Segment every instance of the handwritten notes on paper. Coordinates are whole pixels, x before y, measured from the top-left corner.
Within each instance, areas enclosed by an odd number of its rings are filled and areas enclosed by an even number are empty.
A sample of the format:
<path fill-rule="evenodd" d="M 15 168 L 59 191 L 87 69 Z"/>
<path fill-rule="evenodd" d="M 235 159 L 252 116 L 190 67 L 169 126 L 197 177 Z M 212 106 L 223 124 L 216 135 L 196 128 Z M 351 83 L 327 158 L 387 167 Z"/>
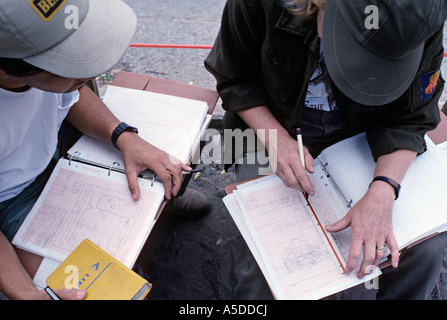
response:
<path fill-rule="evenodd" d="M 131 266 L 136 257 L 134 244 L 142 237 L 146 237 L 154 220 L 158 208 L 163 198 L 163 189 L 156 185 L 150 187 L 144 186 L 150 184 L 149 180 L 140 181 L 141 197 L 139 201 L 133 201 L 129 192 L 125 175 L 117 172 L 108 177 L 106 170 L 76 163 L 67 166 L 68 161 L 60 160 L 52 176 L 52 180 L 47 186 L 42 196 L 25 221 L 24 226 L 16 236 L 14 241 L 18 246 L 26 244 L 45 256 L 61 261 L 86 238 L 96 243 L 103 249 L 127 266 Z"/>
<path fill-rule="evenodd" d="M 348 275 L 335 272 L 335 263 L 328 258 L 315 232 L 310 226 L 296 192 L 285 187 L 277 176 L 272 175 L 239 185 L 224 201 L 262 270 L 277 299 L 320 298 L 370 280 L 381 272 L 377 268 L 368 277 L 361 279 L 356 278 L 357 269 Z M 437 148 L 430 139 L 426 137 L 427 151 L 416 158 L 408 170 L 402 182 L 403 187 L 399 198 L 393 205 L 393 231 L 400 249 L 435 233 L 444 232 L 447 228 L 447 220 L 444 208 L 439 205 L 445 197 L 445 184 L 447 180 L 447 163 L 441 147 Z M 311 197 L 312 207 L 317 208 L 319 217 L 323 224 L 330 224 L 342 218 L 352 206 L 363 197 L 373 176 L 375 165 L 364 133 L 341 141 L 324 150 L 315 161 L 315 174 L 308 175 L 316 191 L 316 195 Z M 349 228 L 341 232 L 332 234 L 337 246 L 346 261 L 351 237 Z"/>
<path fill-rule="evenodd" d="M 279 299 L 318 299 L 373 278 L 379 274 L 379 269 L 368 277 L 360 281 L 355 274 L 348 275 L 340 273 L 330 254 L 322 240 L 296 190 L 284 186 L 282 182 L 275 174 L 243 185 L 226 197 L 224 201 L 252 251 L 274 294 Z M 329 208 L 324 209 L 327 202 L 318 198 L 318 192 L 323 192 L 317 188 L 316 200 L 323 207 L 324 214 L 326 219 L 337 219 L 337 217 L 329 217 L 334 211 Z M 334 237 L 339 244 L 339 248 L 346 257 L 349 244 L 345 244 L 343 239 Z"/>

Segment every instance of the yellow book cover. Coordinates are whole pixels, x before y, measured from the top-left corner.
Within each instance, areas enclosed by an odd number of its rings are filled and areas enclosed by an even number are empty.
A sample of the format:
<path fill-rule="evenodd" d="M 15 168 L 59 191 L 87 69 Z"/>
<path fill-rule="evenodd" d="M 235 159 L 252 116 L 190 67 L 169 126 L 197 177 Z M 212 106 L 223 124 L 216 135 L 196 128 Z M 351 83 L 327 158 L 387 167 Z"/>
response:
<path fill-rule="evenodd" d="M 141 300 L 148 294 L 151 289 L 151 284 L 132 270 L 128 268 L 88 239 L 85 239 L 56 269 L 47 279 L 47 285 L 53 289 L 81 289 L 87 292 L 86 300 Z"/>

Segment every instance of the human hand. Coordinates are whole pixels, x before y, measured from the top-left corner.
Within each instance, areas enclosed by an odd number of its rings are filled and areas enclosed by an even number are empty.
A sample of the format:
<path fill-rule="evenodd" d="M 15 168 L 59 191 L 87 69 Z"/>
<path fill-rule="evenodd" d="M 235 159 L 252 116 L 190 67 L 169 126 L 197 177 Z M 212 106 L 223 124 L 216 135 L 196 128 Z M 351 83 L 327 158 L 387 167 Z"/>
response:
<path fill-rule="evenodd" d="M 37 290 L 36 287 L 33 287 L 29 290 L 25 290 L 13 298 L 16 300 L 57 300 L 53 298 L 47 293 L 44 289 L 40 290 Z M 57 299 L 64 300 L 82 300 L 86 298 L 87 294 L 85 290 L 67 289 L 50 289 L 57 297 Z"/>
<path fill-rule="evenodd" d="M 161 179 L 165 190 L 165 198 L 169 200 L 179 192 L 183 179 L 183 171 L 191 171 L 192 168 L 176 159 L 165 152 L 148 143 L 136 134 L 131 132 L 127 132 L 122 134 L 117 142 L 123 157 L 129 189 L 134 200 L 138 200 L 140 196 L 140 191 L 137 178 L 140 173 L 147 169 L 154 171 L 157 176 Z"/>
<path fill-rule="evenodd" d="M 376 249 L 387 245 L 391 254 L 391 260 L 393 267 L 397 267 L 399 259 L 399 252 L 397 243 L 393 233 L 392 224 L 392 212 L 394 200 L 394 195 L 373 184 L 362 199 L 356 203 L 352 209 L 342 219 L 331 225 L 326 226 L 326 230 L 330 232 L 338 232 L 343 230 L 350 226 L 352 227 L 351 244 L 345 270 L 347 274 L 351 273 L 355 268 L 361 256 L 363 247 L 363 258 L 357 276 L 361 278 L 371 271 L 371 266 L 378 266 L 385 254 L 385 251 Z"/>
<path fill-rule="evenodd" d="M 278 136 L 275 143 L 269 146 L 268 150 L 270 151 L 269 156 L 270 162 L 273 170 L 280 178 L 286 186 L 295 189 L 299 191 L 306 192 L 310 195 L 314 195 L 315 191 L 306 172 L 306 170 L 313 174 L 314 166 L 314 160 L 306 147 L 304 147 L 304 159 L 305 167 L 303 167 L 299 154 L 297 141 L 287 135 L 288 136 Z"/>

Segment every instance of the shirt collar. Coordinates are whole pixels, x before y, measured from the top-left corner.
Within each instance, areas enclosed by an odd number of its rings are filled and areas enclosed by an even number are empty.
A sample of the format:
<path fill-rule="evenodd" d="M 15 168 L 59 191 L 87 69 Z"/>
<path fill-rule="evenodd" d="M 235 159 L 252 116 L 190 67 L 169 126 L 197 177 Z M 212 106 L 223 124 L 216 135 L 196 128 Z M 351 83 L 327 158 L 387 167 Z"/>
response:
<path fill-rule="evenodd" d="M 299 18 L 290 13 L 286 8 L 284 8 L 276 24 L 276 28 L 286 32 L 288 32 L 304 38 L 303 43 L 307 46 L 312 50 L 318 53 L 320 46 L 320 41 L 317 30 L 317 25 L 314 20 Z"/>

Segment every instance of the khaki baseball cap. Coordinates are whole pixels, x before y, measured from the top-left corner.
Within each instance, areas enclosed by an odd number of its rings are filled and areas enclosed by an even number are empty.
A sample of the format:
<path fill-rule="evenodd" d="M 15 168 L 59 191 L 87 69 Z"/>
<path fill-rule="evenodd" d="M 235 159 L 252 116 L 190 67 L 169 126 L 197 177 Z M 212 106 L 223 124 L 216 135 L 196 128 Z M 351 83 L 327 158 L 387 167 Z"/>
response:
<path fill-rule="evenodd" d="M 120 0 L 0 0 L 0 57 L 21 59 L 39 68 L 62 77 L 83 79 L 94 77 L 112 68 L 119 60 L 129 46 L 136 29 L 137 19 L 135 14 L 131 8 Z"/>

